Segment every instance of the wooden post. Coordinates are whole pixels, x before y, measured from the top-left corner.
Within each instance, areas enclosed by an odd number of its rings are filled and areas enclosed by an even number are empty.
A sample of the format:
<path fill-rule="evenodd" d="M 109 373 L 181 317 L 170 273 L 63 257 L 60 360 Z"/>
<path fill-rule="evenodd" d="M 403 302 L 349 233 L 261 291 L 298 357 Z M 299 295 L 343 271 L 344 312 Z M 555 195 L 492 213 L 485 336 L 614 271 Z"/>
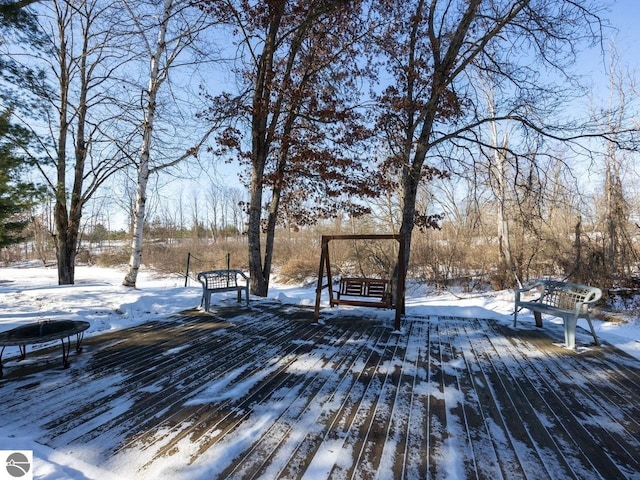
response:
<path fill-rule="evenodd" d="M 333 287 L 333 283 L 331 265 L 329 249 L 329 242 L 331 239 L 331 237 L 327 237 L 325 244 L 325 266 L 326 272 L 329 303 L 332 308 L 334 306 Z"/>
<path fill-rule="evenodd" d="M 191 255 L 188 251 L 186 266 L 185 281 L 185 285 L 183 286 L 187 287 L 188 285 L 188 280 L 189 276 L 190 260 Z"/>
<path fill-rule="evenodd" d="M 321 250 L 321 254 L 319 267 L 318 272 L 318 278 L 316 290 L 316 295 L 314 313 L 314 321 L 318 322 L 319 316 L 319 311 L 321 298 L 322 286 L 322 282 L 324 275 L 324 271 L 326 259 L 328 252 L 328 237 L 322 236 Z"/>
<path fill-rule="evenodd" d="M 405 257 L 405 250 L 406 240 L 404 235 L 399 235 L 397 239 L 399 243 L 398 264 L 398 281 L 395 305 L 396 309 L 395 314 L 395 330 L 399 331 L 401 327 L 401 315 L 405 313 L 405 278 L 406 276 L 404 259 Z"/>

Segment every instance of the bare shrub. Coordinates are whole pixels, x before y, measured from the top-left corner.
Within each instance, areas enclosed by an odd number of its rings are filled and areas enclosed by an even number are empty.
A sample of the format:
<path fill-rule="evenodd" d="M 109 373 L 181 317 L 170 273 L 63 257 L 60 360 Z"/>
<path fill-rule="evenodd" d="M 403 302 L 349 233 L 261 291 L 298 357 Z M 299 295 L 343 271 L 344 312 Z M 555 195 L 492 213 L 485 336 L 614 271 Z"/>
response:
<path fill-rule="evenodd" d="M 78 251 L 76 255 L 76 264 L 92 265 L 95 261 L 94 256 L 89 249 L 83 248 Z"/>
<path fill-rule="evenodd" d="M 498 264 L 496 268 L 489 276 L 489 283 L 493 290 L 501 290 L 514 287 L 515 279 L 508 265 L 503 261 Z"/>
<path fill-rule="evenodd" d="M 126 265 L 129 260 L 130 253 L 124 248 L 119 248 L 117 249 L 107 249 L 93 257 L 94 264 L 106 268 L 119 266 Z"/>
<path fill-rule="evenodd" d="M 301 285 L 312 283 L 317 280 L 318 268 L 319 264 L 317 259 L 315 259 L 310 256 L 299 256 L 293 258 L 284 263 L 278 270 L 278 278 L 282 283 L 297 284 L 303 284 Z"/>

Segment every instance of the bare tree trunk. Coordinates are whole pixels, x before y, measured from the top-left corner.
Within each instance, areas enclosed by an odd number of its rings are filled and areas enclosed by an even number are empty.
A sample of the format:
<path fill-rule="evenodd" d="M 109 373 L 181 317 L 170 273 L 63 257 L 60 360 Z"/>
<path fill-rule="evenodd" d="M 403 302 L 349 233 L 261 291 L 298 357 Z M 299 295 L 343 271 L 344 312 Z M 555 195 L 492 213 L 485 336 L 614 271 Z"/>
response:
<path fill-rule="evenodd" d="M 57 234 L 55 234 L 56 246 L 58 277 L 58 283 L 61 285 L 70 285 L 74 284 L 75 262 L 75 243 L 73 246 L 69 234 L 66 218 L 66 210 L 63 206 L 56 205 L 55 212 Z"/>
<path fill-rule="evenodd" d="M 584 271 L 582 257 L 582 243 L 581 245 L 582 227 L 581 223 L 582 221 L 581 216 L 582 215 L 578 214 L 574 231 L 575 233 L 574 247 L 575 251 L 575 261 L 574 274 L 577 281 L 581 282 L 585 281 L 584 275 Z"/>
<path fill-rule="evenodd" d="M 268 282 L 264 275 L 262 268 L 261 241 L 261 224 L 262 202 L 263 189 L 262 184 L 262 175 L 257 173 L 255 167 L 251 178 L 248 228 L 247 233 L 249 258 L 250 278 L 250 288 L 251 294 L 266 297 L 268 292 Z"/>
<path fill-rule="evenodd" d="M 617 241 L 618 234 L 616 204 L 616 194 L 614 185 L 615 181 L 612 171 L 615 160 L 615 154 L 613 153 L 606 158 L 605 177 L 605 197 L 607 233 L 606 242 L 607 240 L 607 251 L 605 257 L 606 259 L 607 269 L 610 279 L 615 278 L 617 273 L 616 263 Z M 614 150 L 610 147 L 609 151 Z"/>
<path fill-rule="evenodd" d="M 148 152 L 146 162 L 141 155 L 141 162 L 138 171 L 136 206 L 134 217 L 133 238 L 131 248 L 132 249 L 129 264 L 129 270 L 123 282 L 123 285 L 135 288 L 138 274 L 141 264 L 143 232 L 146 203 L 146 191 L 149 177 Z"/>
<path fill-rule="evenodd" d="M 270 274 L 272 265 L 275 242 L 275 232 L 285 173 L 286 159 L 288 155 L 288 147 L 285 141 L 281 148 L 280 157 L 276 171 L 277 182 L 273 187 L 267 220 L 266 231 L 266 238 L 264 258 L 263 273 L 266 283 L 266 288 L 268 292 Z M 285 136 L 289 136 L 292 123 L 288 121 L 288 127 L 285 128 Z M 291 116 L 288 118 L 291 120 Z"/>
<path fill-rule="evenodd" d="M 89 87 L 89 79 L 87 54 L 89 50 L 89 31 L 82 32 L 82 54 L 78 59 L 68 58 L 66 39 L 69 18 L 62 14 L 58 18 L 59 37 L 61 40 L 59 62 L 60 69 L 59 84 L 61 93 L 59 118 L 60 126 L 57 149 L 57 170 L 56 203 L 54 210 L 56 229 L 56 246 L 58 265 L 58 281 L 60 285 L 75 284 L 75 260 L 78 244 L 78 239 L 84 201 L 83 196 L 84 173 L 87 155 L 86 125 L 88 108 L 87 99 Z M 80 81 L 78 103 L 76 109 L 76 126 L 74 152 L 75 156 L 73 181 L 70 199 L 67 199 L 66 176 L 67 163 L 66 150 L 70 126 L 68 119 L 69 110 L 70 72 L 73 67 L 77 67 Z M 87 29 L 92 20 L 87 17 Z"/>
<path fill-rule="evenodd" d="M 152 136 L 156 112 L 156 104 L 157 94 L 163 79 L 160 73 L 160 60 L 166 50 L 165 38 L 173 7 L 173 0 L 165 0 L 163 10 L 163 16 L 160 24 L 155 51 L 151 57 L 149 82 L 147 94 L 148 96 L 145 113 L 145 120 L 143 126 L 143 133 L 138 170 L 136 204 L 134 219 L 134 229 L 131 247 L 131 255 L 129 263 L 129 270 L 124 279 L 123 285 L 135 288 L 142 257 L 143 231 L 146 210 L 147 188 L 150 170 L 149 165 Z"/>
<path fill-rule="evenodd" d="M 267 128 L 269 115 L 269 104 L 271 93 L 271 77 L 276 46 L 276 39 L 283 13 L 284 5 L 275 7 L 273 17 L 269 26 L 269 30 L 257 68 L 257 76 L 253 98 L 252 131 L 252 172 L 250 190 L 248 229 L 250 284 L 251 293 L 258 296 L 266 297 L 268 293 L 268 280 L 263 269 L 261 250 L 262 208 L 264 174 L 268 152 L 272 134 Z"/>
<path fill-rule="evenodd" d="M 507 190 L 506 185 L 507 181 L 506 160 L 505 155 L 508 136 L 505 135 L 500 146 L 495 122 L 492 122 L 492 130 L 494 149 L 494 153 L 493 158 L 495 163 L 494 168 L 497 184 L 498 218 L 497 223 L 500 259 L 508 269 L 512 269 L 514 265 L 512 255 L 509 227 L 509 220 L 507 210 Z"/>
<path fill-rule="evenodd" d="M 71 249 L 69 248 L 68 227 L 68 216 L 66 199 L 67 195 L 66 182 L 66 149 L 69 126 L 68 115 L 70 82 L 67 67 L 67 49 L 64 32 L 66 27 L 61 17 L 57 19 L 61 39 L 59 63 L 60 67 L 59 83 L 60 89 L 59 122 L 59 128 L 57 142 L 57 183 L 55 187 L 55 197 L 54 214 L 55 236 L 58 276 L 58 281 L 60 285 L 74 284 L 74 268 L 75 260 L 73 253 L 75 246 Z"/>
<path fill-rule="evenodd" d="M 412 235 L 415 225 L 415 217 L 418 188 L 419 187 L 422 164 L 416 157 L 421 156 L 424 160 L 424 153 L 426 153 L 426 146 L 419 144 L 417 147 L 417 151 L 414 156 L 414 162 L 404 168 L 402 183 L 402 220 L 400 230 L 400 234 L 405 235 L 405 245 L 404 272 L 408 272 L 412 239 Z M 394 276 L 394 281 L 398 284 L 399 280 L 396 276 L 397 270 Z"/>

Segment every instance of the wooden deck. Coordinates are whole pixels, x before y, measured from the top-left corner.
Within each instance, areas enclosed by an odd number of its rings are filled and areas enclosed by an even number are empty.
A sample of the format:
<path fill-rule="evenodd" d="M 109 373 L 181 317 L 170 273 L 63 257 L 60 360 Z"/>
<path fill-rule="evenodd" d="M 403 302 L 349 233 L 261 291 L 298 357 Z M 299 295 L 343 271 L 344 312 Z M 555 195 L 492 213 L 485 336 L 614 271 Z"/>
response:
<path fill-rule="evenodd" d="M 247 308 L 228 306 L 208 315 L 197 312 L 85 339 L 85 352 L 71 355 L 71 369 L 61 370 L 58 347 L 29 354 L 24 362 L 11 361 L 12 352 L 6 351 L 5 377 L 0 383 L 3 401 L 0 428 L 39 430 L 38 442 L 128 479 L 221 478 L 420 478 L 545 479 L 640 478 L 640 362 L 607 344 L 576 353 L 554 345 L 563 335 L 561 327 L 545 324 L 545 329 L 517 328 L 493 320 L 438 317 L 404 319 L 402 335 L 392 332 L 392 312 L 372 313 L 373 319 L 354 318 L 343 308 L 323 325 L 314 324 L 312 309 L 264 301 Z M 578 342 L 590 341 L 585 332 L 578 334 Z"/>

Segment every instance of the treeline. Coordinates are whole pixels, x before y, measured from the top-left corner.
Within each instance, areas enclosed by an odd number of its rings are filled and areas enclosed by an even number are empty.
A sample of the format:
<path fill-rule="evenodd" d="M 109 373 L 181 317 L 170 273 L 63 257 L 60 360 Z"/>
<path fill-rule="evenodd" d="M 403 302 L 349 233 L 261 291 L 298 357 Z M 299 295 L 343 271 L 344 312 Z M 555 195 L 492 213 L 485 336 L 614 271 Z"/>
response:
<path fill-rule="evenodd" d="M 452 182 L 442 182 L 422 191 L 421 198 L 434 204 L 444 215 L 440 228 L 415 231 L 413 241 L 413 251 L 408 273 L 409 278 L 436 289 L 459 288 L 474 290 L 511 288 L 532 279 L 550 277 L 597 285 L 607 291 L 613 288 L 635 289 L 640 286 L 638 274 L 638 243 L 640 228 L 632 219 L 640 217 L 640 203 L 626 200 L 624 214 L 614 228 L 604 211 L 606 201 L 596 187 L 592 199 L 568 190 L 562 196 L 540 195 L 538 204 L 525 210 L 522 204 L 512 204 L 508 214 L 510 252 L 513 258 L 513 266 L 506 264 L 499 237 L 499 206 L 485 188 L 484 195 L 471 195 L 469 189 L 453 188 Z M 145 226 L 145 266 L 178 276 L 185 273 L 187 256 L 191 255 L 191 271 L 225 267 L 229 254 L 232 267 L 248 270 L 247 240 L 241 224 L 218 225 L 215 229 L 203 223 L 192 223 L 196 215 L 188 209 L 182 215 L 159 217 Z M 377 213 L 356 218 L 340 215 L 331 220 L 322 220 L 312 226 L 286 225 L 277 230 L 273 261 L 275 278 L 282 282 L 315 283 L 319 264 L 321 235 L 379 233 L 397 232 L 397 209 L 383 210 L 383 198 L 370 206 Z M 338 275 L 391 276 L 398 256 L 395 242 L 349 241 L 331 245 L 332 270 Z M 111 231 L 98 222 L 83 232 L 78 258 L 79 262 L 121 267 L 127 263 L 130 246 L 128 232 L 123 230 Z M 35 259 L 51 264 L 56 260 L 53 238 L 34 228 L 25 243 L 3 250 L 3 261 L 8 262 Z M 199 208 L 198 213 L 202 218 L 213 217 L 213 213 Z M 190 219 L 189 225 L 181 224 L 174 218 Z"/>

